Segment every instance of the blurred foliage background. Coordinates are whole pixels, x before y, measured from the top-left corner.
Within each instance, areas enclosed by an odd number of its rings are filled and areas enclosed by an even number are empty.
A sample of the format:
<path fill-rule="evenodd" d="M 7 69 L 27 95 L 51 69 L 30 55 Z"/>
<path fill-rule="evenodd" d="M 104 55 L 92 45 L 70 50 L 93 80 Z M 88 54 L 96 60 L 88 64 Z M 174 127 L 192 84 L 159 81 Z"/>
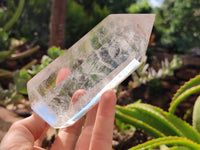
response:
<path fill-rule="evenodd" d="M 142 0 L 103 0 L 67 0 L 66 22 L 66 48 L 68 48 L 104 18 L 111 13 L 156 13 L 156 20 L 153 33 L 155 34 L 155 38 L 157 45 L 169 47 L 174 51 L 181 53 L 187 52 L 195 47 L 199 47 L 200 31 L 200 9 L 199 11 L 200 1 L 184 0 L 185 1 L 177 0 L 164 0 L 160 7 L 152 7 L 148 1 Z M 49 40 L 49 28 L 52 0 L 42 0 L 40 1 L 26 1 L 20 16 L 11 28 L 0 34 L 0 51 L 8 49 L 10 43 L 10 39 L 13 38 L 19 39 L 23 38 L 30 44 L 39 44 L 44 50 L 47 49 Z M 19 1 L 17 0 L 0 0 L 0 26 L 2 31 L 5 25 L 16 12 Z"/>

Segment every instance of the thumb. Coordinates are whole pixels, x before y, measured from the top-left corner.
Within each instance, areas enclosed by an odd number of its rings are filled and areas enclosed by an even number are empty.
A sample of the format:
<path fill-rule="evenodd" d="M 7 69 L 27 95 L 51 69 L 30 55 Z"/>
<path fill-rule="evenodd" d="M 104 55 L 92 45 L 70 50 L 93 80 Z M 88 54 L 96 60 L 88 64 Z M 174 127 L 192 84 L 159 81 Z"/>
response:
<path fill-rule="evenodd" d="M 34 142 L 42 136 L 45 130 L 45 132 L 48 130 L 49 126 L 46 122 L 37 115 L 35 114 L 34 114 L 29 117 L 25 119 L 15 122 L 11 127 L 3 139 L 1 143 L 1 145 L 0 149 L 10 149 L 32 149 L 34 145 Z"/>

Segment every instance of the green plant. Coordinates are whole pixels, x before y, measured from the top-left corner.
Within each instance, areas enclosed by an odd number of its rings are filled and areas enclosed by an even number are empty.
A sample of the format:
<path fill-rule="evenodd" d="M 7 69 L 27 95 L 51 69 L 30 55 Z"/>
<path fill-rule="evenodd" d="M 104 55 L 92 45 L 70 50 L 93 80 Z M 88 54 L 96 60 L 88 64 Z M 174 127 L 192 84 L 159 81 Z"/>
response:
<path fill-rule="evenodd" d="M 169 136 L 169 137 L 160 138 L 147 142 L 144 144 L 139 145 L 132 148 L 129 150 L 142 150 L 155 148 L 161 145 L 176 145 L 173 147 L 168 149 L 173 150 L 171 149 L 175 150 L 173 149 L 180 150 L 186 150 L 184 149 L 191 150 L 198 150 L 200 149 L 200 145 L 196 143 L 193 142 L 193 141 L 186 139 L 188 138 L 180 137 L 173 137 Z"/>
<path fill-rule="evenodd" d="M 38 1 L 30 1 L 20 0 L 18 1 L 14 0 L 10 0 L 8 1 L 4 1 L 3 11 L 0 12 L 0 26 L 3 28 L 7 23 L 7 25 L 6 29 L 8 26 L 10 28 L 5 32 L 3 33 L 7 33 L 4 36 L 0 33 L 0 38 L 6 40 L 6 46 L 4 43 L 5 41 L 0 40 L 0 44 L 4 44 L 4 46 L 0 45 L 0 49 L 8 49 L 8 48 L 10 41 L 10 35 L 14 38 L 19 39 L 23 36 L 27 41 L 29 43 L 35 43 L 40 46 L 44 48 L 44 45 L 47 46 L 48 40 L 49 30 L 48 26 L 49 24 L 51 5 L 51 1 L 46 0 Z M 15 21 L 15 23 L 12 27 L 8 24 L 9 20 Z M 19 18 L 18 16 L 20 15 L 17 15 L 19 11 L 20 10 L 21 10 L 21 14 Z M 22 1 L 24 1 L 23 5 L 23 9 L 21 9 Z M 11 18 L 16 18 L 14 19 L 9 19 Z M 18 7 L 17 5 L 18 2 Z"/>
<path fill-rule="evenodd" d="M 7 22 L 3 28 L 3 32 L 5 32 L 9 30 L 14 24 L 18 19 L 20 16 L 22 12 L 24 6 L 25 0 L 20 0 L 19 3 L 18 7 L 15 13 L 11 19 Z"/>
<path fill-rule="evenodd" d="M 199 43 L 200 33 L 199 35 L 200 28 L 199 24 L 200 18 L 200 13 L 199 9 L 200 1 L 188 0 L 181 1 L 179 0 L 164 0 L 162 6 L 156 10 L 156 19 L 155 23 L 156 37 L 160 41 L 162 45 L 170 46 L 171 50 L 175 50 L 181 53 L 187 52 L 191 49 L 195 47 L 200 47 Z"/>
<path fill-rule="evenodd" d="M 131 150 L 140 149 L 148 149 L 157 147 L 161 145 L 166 145 L 173 149 L 182 147 L 189 149 L 196 149 L 194 150 L 200 149 L 200 126 L 199 128 L 200 120 L 199 114 L 200 110 L 200 96 L 196 102 L 194 106 L 193 117 L 193 127 L 183 120 L 172 113 L 174 111 L 167 112 L 158 107 L 153 106 L 148 104 L 140 103 L 136 103 L 130 104 L 124 107 L 116 105 L 116 118 L 126 123 L 133 125 L 138 128 L 142 129 L 157 139 L 154 139 L 138 146 L 131 148 Z M 176 106 L 185 98 L 195 92 L 200 91 L 199 87 L 200 83 L 200 75 L 197 76 L 186 83 L 178 90 L 173 99 L 170 106 L 174 109 L 169 110 L 175 110 Z M 182 100 L 175 100 L 180 99 L 179 97 L 180 95 Z M 181 97 L 182 94 L 185 95 Z"/>
<path fill-rule="evenodd" d="M 19 47 L 23 45 L 24 45 L 25 41 L 21 40 L 13 39 L 11 39 L 10 47 L 9 50 L 5 51 L 0 51 L 0 63 L 3 63 L 7 61 L 8 60 L 15 60 L 29 56 L 39 50 L 40 47 L 38 46 L 36 46 L 32 48 L 28 49 L 25 51 L 19 53 L 18 51 L 17 53 L 18 47 Z M 16 73 L 9 70 L 2 68 L 0 68 L 0 78 L 12 78 L 14 74 Z M 33 59 L 33 61 L 26 65 L 25 67 L 27 67 L 31 65 L 34 61 Z"/>
<path fill-rule="evenodd" d="M 4 69 L 0 69 L 0 77 L 3 78 L 9 77 L 13 78 L 13 80 L 14 84 L 10 84 L 8 89 L 6 89 L 0 88 L 0 105 L 5 106 L 11 103 L 16 103 L 23 99 L 24 95 L 27 95 L 27 90 L 26 85 L 28 81 L 29 80 L 36 74 L 44 68 L 55 59 L 65 51 L 60 49 L 60 48 L 55 47 L 51 47 L 53 48 L 48 49 L 47 55 L 43 55 L 42 59 L 41 60 L 41 64 L 35 65 L 36 61 L 37 60 L 34 60 L 19 70 L 12 72 Z M 40 47 L 36 47 L 32 49 L 31 49 L 27 52 L 26 50 L 24 53 L 17 54 L 14 56 L 9 56 L 15 58 L 20 58 L 23 56 L 27 55 L 28 52 L 30 52 L 34 51 L 34 49 L 38 49 Z"/>
<path fill-rule="evenodd" d="M 129 8 L 127 8 L 127 12 L 130 13 L 152 13 L 153 9 L 149 4 L 148 1 L 138 1 L 135 3 L 131 4 Z"/>
<path fill-rule="evenodd" d="M 170 104 L 169 112 L 173 114 L 174 114 L 176 108 L 178 104 L 184 100 L 184 99 L 193 94 L 199 91 L 200 91 L 200 76 L 196 76 L 196 77 L 192 79 L 188 82 L 185 83 L 184 86 L 181 87 L 177 92 L 172 99 L 171 103 Z"/>
<path fill-rule="evenodd" d="M 2 11 L 0 13 L 0 17 L 4 19 L 2 20 L 7 20 L 7 18 L 11 18 L 10 20 L 5 23 L 5 25 L 2 25 L 4 27 L 0 27 L 0 64 L 8 59 L 16 59 L 25 57 L 30 55 L 39 49 L 39 46 L 32 48 L 20 53 L 17 53 L 17 47 L 23 45 L 25 42 L 25 40 L 18 40 L 14 38 L 9 38 L 9 35 L 12 34 L 11 30 L 10 30 L 13 26 L 19 19 L 21 15 L 25 4 L 25 0 L 20 0 L 18 4 L 18 6 L 15 12 L 12 13 L 12 17 L 7 17 L 10 15 L 5 15 L 9 13 L 10 12 Z M 11 2 L 7 2 L 7 6 L 8 4 L 12 9 L 12 6 L 15 6 L 15 2 L 13 1 L 9 1 Z M 2 24 L 2 22 L 0 23 L 1 24 Z M 9 50 L 6 50 L 7 49 Z M 1 71 L 2 73 L 2 70 Z"/>
<path fill-rule="evenodd" d="M 133 125 L 125 123 L 118 119 L 116 119 L 116 124 L 120 131 L 121 132 L 126 132 L 127 133 L 131 132 L 135 132 L 136 129 Z"/>
<path fill-rule="evenodd" d="M 152 96 L 156 97 L 161 96 L 161 95 L 163 92 L 164 91 L 163 84 L 162 84 L 160 79 L 156 78 L 151 80 L 150 80 L 148 84 L 149 86 L 149 95 Z"/>
<path fill-rule="evenodd" d="M 144 62 L 137 70 L 137 72 L 134 72 L 132 77 L 134 81 L 137 85 L 144 84 L 154 79 L 159 79 L 164 77 L 168 75 L 171 76 L 174 74 L 174 70 L 180 68 L 182 65 L 182 61 L 178 56 L 174 55 L 170 63 L 166 58 L 165 60 L 161 62 L 161 66 L 163 66 L 158 70 L 153 69 L 155 68 L 149 67 L 149 64 Z"/>
<path fill-rule="evenodd" d="M 200 114 L 199 116 L 200 112 L 200 96 L 199 96 L 194 106 L 193 115 L 193 126 L 200 134 Z"/>
<path fill-rule="evenodd" d="M 17 21 L 22 13 L 23 7 L 24 9 L 25 0 L 20 0 L 17 8 L 15 12 L 9 21 L 7 22 L 6 23 L 2 28 L 0 26 L 0 46 L 1 44 L 0 48 L 6 48 L 6 45 L 8 45 L 9 41 L 8 39 L 10 32 L 8 31 Z M 3 18 L 5 14 L 6 13 L 2 12 L 0 14 L 1 18 Z"/>
<path fill-rule="evenodd" d="M 22 95 L 17 93 L 16 86 L 13 84 L 9 84 L 9 85 L 8 89 L 3 89 L 0 85 L 0 106 L 6 107 L 7 105 L 11 104 L 15 104 L 19 102 L 23 99 L 23 96 Z"/>
<path fill-rule="evenodd" d="M 38 46 L 36 46 L 32 48 L 20 53 L 16 53 L 16 48 L 11 49 L 6 51 L 0 51 L 0 63 L 4 62 L 9 59 L 11 60 L 15 60 L 21 58 L 23 58 L 29 56 L 35 52 L 39 50 L 40 47 Z"/>
<path fill-rule="evenodd" d="M 41 63 L 37 65 L 33 65 L 32 64 L 31 69 L 28 69 L 28 73 L 32 75 L 35 75 L 39 72 L 49 64 L 55 59 L 59 56 L 64 53 L 65 50 L 62 50 L 58 47 L 52 47 L 48 49 L 47 54 L 49 55 L 43 55 L 41 61 Z"/>
<path fill-rule="evenodd" d="M 15 72 L 9 72 L 6 74 L 11 76 L 9 77 L 13 77 L 13 80 L 14 84 L 10 83 L 8 89 L 2 89 L 4 88 L 0 87 L 0 105 L 4 107 L 5 107 L 9 104 L 16 104 L 21 101 L 24 97 L 24 95 L 27 95 L 26 83 L 30 80 L 31 76 L 28 74 L 26 69 L 24 68 L 22 68 L 22 69 Z M 4 73 L 6 72 L 4 69 Z M 6 75 L 5 73 L 4 75 Z"/>
<path fill-rule="evenodd" d="M 47 53 L 53 60 L 57 58 L 59 56 L 65 52 L 65 50 L 62 50 L 58 47 L 50 47 L 52 48 L 48 49 Z"/>
<path fill-rule="evenodd" d="M 15 73 L 14 78 L 14 83 L 16 86 L 16 92 L 19 93 L 23 94 L 27 94 L 26 83 L 29 82 L 27 81 L 31 79 L 31 77 L 27 72 L 27 70 L 23 69 L 19 71 L 16 72 L 18 73 Z"/>

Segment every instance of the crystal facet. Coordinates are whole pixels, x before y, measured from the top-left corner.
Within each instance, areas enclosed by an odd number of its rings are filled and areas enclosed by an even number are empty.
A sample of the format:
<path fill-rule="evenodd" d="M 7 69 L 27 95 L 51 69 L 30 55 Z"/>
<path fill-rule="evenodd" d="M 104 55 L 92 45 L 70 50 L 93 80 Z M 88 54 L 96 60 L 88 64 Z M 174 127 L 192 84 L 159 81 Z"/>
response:
<path fill-rule="evenodd" d="M 97 104 L 103 92 L 116 86 L 134 71 L 141 63 L 145 55 L 155 16 L 154 14 L 114 14 L 108 16 L 68 50 L 49 65 L 30 80 L 27 85 L 28 93 L 32 109 L 48 123 L 55 128 L 60 128 L 67 127 L 73 124 L 91 109 L 96 104 Z M 66 68 L 70 70 L 71 74 L 56 86 L 55 84 L 56 78 L 58 73 L 62 68 Z M 79 100 L 69 108 L 70 101 L 73 94 L 77 89 L 84 89 L 88 92 L 85 95 L 81 96 Z"/>

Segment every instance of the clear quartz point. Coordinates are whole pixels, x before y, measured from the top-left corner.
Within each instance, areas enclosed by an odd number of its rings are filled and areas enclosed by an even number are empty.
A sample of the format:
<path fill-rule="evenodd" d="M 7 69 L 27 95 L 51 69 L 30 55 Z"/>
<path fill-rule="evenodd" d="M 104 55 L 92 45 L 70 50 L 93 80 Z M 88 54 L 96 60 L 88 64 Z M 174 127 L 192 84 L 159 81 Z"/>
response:
<path fill-rule="evenodd" d="M 102 93 L 109 89 L 113 88 L 119 84 L 135 70 L 139 67 L 145 55 L 153 25 L 155 16 L 154 14 L 112 14 L 107 17 L 76 43 L 68 50 L 45 68 L 30 80 L 27 85 L 29 99 L 30 99 L 32 109 L 50 125 L 55 128 L 61 128 L 70 126 L 87 113 L 99 100 Z M 70 70 L 71 74 L 57 85 L 55 85 L 57 74 L 62 68 L 66 68 Z M 79 98 L 79 100 L 69 108 L 70 101 L 73 94 L 77 89 L 84 89 L 88 92 Z"/>

